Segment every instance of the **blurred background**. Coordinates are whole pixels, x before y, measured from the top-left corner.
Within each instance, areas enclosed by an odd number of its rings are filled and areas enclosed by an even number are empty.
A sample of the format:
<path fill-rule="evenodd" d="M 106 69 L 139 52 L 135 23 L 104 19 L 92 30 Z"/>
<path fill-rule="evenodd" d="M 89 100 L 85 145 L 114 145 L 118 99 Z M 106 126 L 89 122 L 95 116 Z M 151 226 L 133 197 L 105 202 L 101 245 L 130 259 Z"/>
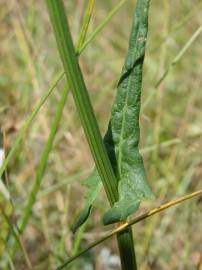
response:
<path fill-rule="evenodd" d="M 147 51 L 145 61 L 142 95 L 141 132 L 141 148 L 149 181 L 156 198 L 153 202 L 143 202 L 138 214 L 169 200 L 202 188 L 202 75 L 202 33 L 191 44 L 187 43 L 194 33 L 202 24 L 202 0 L 184 0 L 178 1 L 156 0 L 151 2 Z M 66 258 L 74 254 L 102 235 L 109 227 L 103 227 L 101 217 L 109 206 L 104 191 L 100 194 L 87 224 L 75 236 L 71 232 L 71 226 L 77 215 L 84 205 L 84 188 L 81 183 L 89 174 L 93 166 L 93 162 L 75 107 L 71 94 L 69 93 L 61 121 L 48 162 L 44 178 L 28 224 L 21 238 L 24 247 L 35 269 L 54 269 Z M 13 143 L 25 120 L 41 97 L 52 83 L 55 76 L 62 68 L 47 11 L 45 1 L 23 0 L 18 1 L 0 0 L 0 58 L 0 127 L 4 135 L 4 148 L 7 154 Z M 148 219 L 133 226 L 138 265 L 140 270 L 202 269 L 202 200 L 197 198 Z M 80 63 L 102 133 L 105 133 L 110 115 L 110 111 L 127 48 L 130 29 L 136 1 L 128 0 L 126 2 L 82 54 L 80 58 Z M 10 218 L 15 225 L 21 215 L 34 180 L 41 153 L 49 135 L 50 127 L 64 83 L 63 79 L 38 114 L 22 141 L 14 157 L 9 164 L 6 177 L 13 207 Z M 99 270 L 104 269 L 111 270 L 120 268 L 116 238 L 111 238 L 90 251 L 72 264 L 71 269 Z M 87 1 L 81 0 L 65 1 L 72 34 L 76 43 Z M 9 248 L 6 242 L 8 230 L 0 229 L 0 269 L 4 269 L 4 261 L 10 257 L 10 269 L 28 269 L 25 263 L 20 248 L 12 259 L 9 255 Z M 107 15 L 119 2 L 118 0 L 95 0 L 95 4 L 88 35 L 102 22 Z M 163 82 L 158 87 L 157 83 L 166 70 L 170 70 Z M 179 60 L 176 57 L 186 44 L 188 48 Z"/>

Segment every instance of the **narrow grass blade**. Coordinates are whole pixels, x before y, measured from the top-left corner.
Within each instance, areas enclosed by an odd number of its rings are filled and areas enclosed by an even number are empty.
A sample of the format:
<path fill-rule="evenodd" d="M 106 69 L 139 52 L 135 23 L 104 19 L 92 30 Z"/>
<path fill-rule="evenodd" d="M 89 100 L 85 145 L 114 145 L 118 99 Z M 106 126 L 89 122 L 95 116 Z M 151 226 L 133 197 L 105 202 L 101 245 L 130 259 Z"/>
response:
<path fill-rule="evenodd" d="M 86 8 L 82 24 L 79 37 L 76 47 L 76 50 L 78 53 L 81 52 L 81 49 L 85 41 L 87 32 L 89 25 L 90 20 L 91 18 L 94 5 L 94 0 L 89 0 Z"/>
<path fill-rule="evenodd" d="M 165 78 L 170 71 L 180 60 L 188 49 L 199 35 L 202 31 L 202 24 L 195 32 L 188 41 L 185 45 L 176 56 L 172 61 L 169 66 L 161 77 L 158 81 L 155 86 L 155 88 L 158 88 L 159 86 Z"/>
<path fill-rule="evenodd" d="M 121 0 L 109 13 L 106 17 L 95 30 L 95 31 L 92 32 L 82 46 L 80 47 L 79 52 L 80 53 L 86 48 L 88 44 L 92 42 L 92 41 L 102 29 L 106 26 L 109 21 L 120 9 L 126 2 L 128 0 Z"/>
<path fill-rule="evenodd" d="M 143 112 L 152 99 L 156 92 L 156 90 L 163 82 L 166 78 L 170 72 L 178 63 L 187 51 L 191 46 L 196 39 L 200 34 L 202 31 L 202 24 L 194 33 L 183 47 L 175 57 L 170 63 L 169 65 L 163 74 L 160 78 L 156 83 L 153 90 L 151 92 L 148 96 L 147 98 L 142 105 L 141 112 Z"/>

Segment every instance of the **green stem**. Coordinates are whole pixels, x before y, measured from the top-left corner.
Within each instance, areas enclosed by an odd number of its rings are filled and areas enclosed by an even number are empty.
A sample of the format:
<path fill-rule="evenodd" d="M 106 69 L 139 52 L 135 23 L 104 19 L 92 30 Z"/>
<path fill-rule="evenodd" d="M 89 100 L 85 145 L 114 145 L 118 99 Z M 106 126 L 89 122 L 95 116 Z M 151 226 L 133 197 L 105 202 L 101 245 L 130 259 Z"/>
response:
<path fill-rule="evenodd" d="M 78 64 L 77 58 L 73 44 L 72 38 L 70 33 L 69 28 L 64 10 L 64 6 L 61 0 L 57 1 L 53 0 L 47 0 L 48 7 L 49 9 L 49 13 L 54 30 L 60 56 L 63 63 L 64 69 L 72 91 L 73 96 L 82 125 L 92 154 L 97 168 L 100 175 L 109 200 L 112 205 L 118 198 L 117 182 L 110 163 L 97 123 L 90 100 L 80 68 Z"/>
<path fill-rule="evenodd" d="M 120 256 L 122 268 L 123 270 L 132 269 L 130 270 L 135 270 L 137 269 L 136 258 L 134 247 L 133 237 L 132 228 L 129 227 L 129 228 L 117 234 L 117 238 Z"/>
<path fill-rule="evenodd" d="M 104 187 L 110 204 L 113 205 L 118 199 L 118 183 L 113 171 L 111 164 L 104 145 L 92 107 L 85 84 L 77 59 L 65 13 L 64 5 L 62 0 L 54 1 L 56 0 L 47 0 L 50 18 L 52 23 L 61 59 L 63 63 L 64 69 L 71 87 L 73 96 L 88 143 Z M 119 247 L 121 253 L 122 267 L 123 270 L 129 269 L 134 270 L 136 269 L 135 256 L 133 240 L 131 231 L 127 230 L 125 233 L 119 234 L 117 236 Z M 127 256 L 125 254 L 127 250 L 129 252 Z"/>

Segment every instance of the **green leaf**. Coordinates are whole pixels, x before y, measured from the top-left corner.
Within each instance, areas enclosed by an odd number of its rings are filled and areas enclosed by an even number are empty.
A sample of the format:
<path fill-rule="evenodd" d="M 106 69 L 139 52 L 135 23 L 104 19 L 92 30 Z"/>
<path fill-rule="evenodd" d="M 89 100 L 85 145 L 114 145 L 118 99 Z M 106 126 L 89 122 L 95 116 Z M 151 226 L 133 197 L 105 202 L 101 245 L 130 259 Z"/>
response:
<path fill-rule="evenodd" d="M 93 203 L 92 201 L 92 204 L 88 205 L 86 205 L 77 218 L 74 224 L 72 225 L 71 230 L 73 233 L 77 233 L 76 232 L 79 228 L 81 226 L 86 222 L 90 214 L 92 207 Z"/>
<path fill-rule="evenodd" d="M 116 165 L 114 165 L 115 173 L 119 181 L 118 191 L 119 189 L 119 201 L 115 203 L 113 207 L 104 215 L 104 224 L 108 224 L 123 220 L 138 209 L 142 199 L 149 199 L 153 197 L 153 195 L 148 184 L 146 176 L 142 157 L 139 152 L 139 142 L 140 134 L 139 119 L 141 100 L 142 73 L 147 35 L 148 27 L 148 20 L 149 0 L 137 1 L 137 7 L 133 22 L 128 51 L 120 80 L 119 80 L 116 99 L 113 105 L 110 124 L 107 132 L 110 139 L 112 141 L 111 146 L 114 146 L 114 150 L 116 158 Z M 114 159 L 110 159 L 113 165 L 114 164 Z"/>
<path fill-rule="evenodd" d="M 95 168 L 92 172 L 92 174 L 84 181 L 83 186 L 84 184 L 87 188 L 88 189 L 85 195 L 85 206 L 83 210 L 81 212 L 76 220 L 76 221 L 72 227 L 72 232 L 75 233 L 80 226 L 87 220 L 90 214 L 92 207 L 93 203 L 102 187 L 102 183 L 99 175 L 96 169 Z"/>
<path fill-rule="evenodd" d="M 119 199 L 105 215 L 103 220 L 105 225 L 124 220 L 133 213 L 138 210 L 140 204 L 143 199 L 152 199 L 153 195 L 149 186 L 148 183 L 142 158 L 139 152 L 139 142 L 140 134 L 139 119 L 141 100 L 142 72 L 144 59 L 148 27 L 148 20 L 149 0 L 137 1 L 137 6 L 132 26 L 128 51 L 122 71 L 121 77 L 118 84 L 116 98 L 113 105 L 111 117 L 107 133 L 104 138 L 104 142 L 108 153 L 109 158 L 118 181 Z M 89 195 L 92 191 L 95 200 L 96 194 L 93 186 L 90 186 Z M 97 177 L 95 187 L 101 181 Z M 91 205 L 87 204 L 88 209 Z"/>

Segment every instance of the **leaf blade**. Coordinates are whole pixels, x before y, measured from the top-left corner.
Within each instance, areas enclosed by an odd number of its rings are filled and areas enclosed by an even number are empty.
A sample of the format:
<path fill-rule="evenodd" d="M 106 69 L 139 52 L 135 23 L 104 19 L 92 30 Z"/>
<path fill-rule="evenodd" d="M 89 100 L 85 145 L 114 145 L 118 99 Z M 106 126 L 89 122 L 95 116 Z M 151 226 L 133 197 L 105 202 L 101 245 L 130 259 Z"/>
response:
<path fill-rule="evenodd" d="M 141 97 L 142 74 L 148 27 L 148 22 L 149 0 L 137 1 L 137 6 L 130 37 L 128 52 L 126 58 L 122 71 L 122 74 L 117 87 L 117 95 L 112 110 L 111 121 L 107 133 L 111 134 L 117 163 L 115 167 L 116 173 L 115 173 L 119 181 L 119 185 L 118 189 L 119 193 L 119 201 L 115 203 L 111 209 L 104 215 L 104 223 L 108 224 L 123 220 L 139 208 L 141 200 L 145 198 L 148 199 L 153 198 L 153 196 L 148 183 L 142 158 L 139 151 L 139 145 L 140 133 L 139 120 Z"/>
<path fill-rule="evenodd" d="M 107 132 L 104 138 L 104 143 L 114 172 L 119 182 L 118 184 L 119 200 L 115 202 L 112 208 L 105 213 L 103 220 L 105 225 L 124 220 L 131 214 L 138 210 L 141 200 L 146 199 L 152 199 L 153 195 L 148 183 L 142 157 L 139 151 L 139 144 L 140 134 L 139 119 L 141 100 L 142 72 L 144 59 L 146 42 L 148 29 L 148 24 L 149 0 L 144 0 L 140 1 L 137 1 L 137 6 L 133 21 L 128 50 L 120 79 L 117 88 L 117 94 L 112 109 L 111 117 Z M 88 192 L 93 192 L 92 186 Z M 96 183 L 100 182 L 99 176 Z M 87 203 L 85 207 L 91 207 Z"/>
<path fill-rule="evenodd" d="M 102 183 L 99 175 L 96 169 L 94 168 L 90 176 L 84 181 L 83 185 L 86 186 L 87 190 L 84 197 L 85 199 L 85 206 L 79 214 L 76 219 L 71 229 L 73 233 L 77 233 L 76 232 L 80 226 L 84 224 L 88 218 L 91 212 L 91 210 L 93 206 L 93 204 L 99 193 L 102 187 Z"/>

